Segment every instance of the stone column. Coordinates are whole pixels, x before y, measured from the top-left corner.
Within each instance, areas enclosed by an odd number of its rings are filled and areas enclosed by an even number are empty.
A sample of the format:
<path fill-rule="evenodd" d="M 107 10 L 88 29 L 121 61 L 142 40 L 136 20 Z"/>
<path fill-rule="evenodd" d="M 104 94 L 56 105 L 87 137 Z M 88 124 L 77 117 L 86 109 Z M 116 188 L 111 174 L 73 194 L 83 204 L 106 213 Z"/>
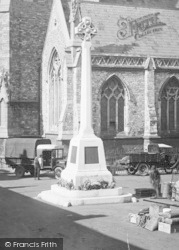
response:
<path fill-rule="evenodd" d="M 81 136 L 86 137 L 93 136 L 94 134 L 92 126 L 92 95 L 91 76 L 91 41 L 85 41 L 85 39 L 82 43 L 82 65 L 81 84 L 81 113 L 81 121 L 80 128 L 79 132 Z"/>
<path fill-rule="evenodd" d="M 69 46 L 71 53 L 71 65 L 73 77 L 72 79 L 73 81 L 73 116 L 74 120 L 73 125 L 73 134 L 77 134 L 77 133 L 79 129 L 79 112 L 77 100 L 77 86 L 79 79 L 78 80 L 79 67 L 79 63 L 78 63 L 80 56 L 79 58 L 79 54 L 81 49 L 81 42 L 76 39 L 75 32 L 75 24 L 79 18 L 81 21 L 80 0 L 71 0 L 70 17 L 70 48 Z"/>
<path fill-rule="evenodd" d="M 92 23 L 90 17 L 85 17 L 76 29 L 77 33 L 82 40 L 82 55 L 81 78 L 81 106 L 80 123 L 80 127 L 78 135 L 73 137 L 70 143 L 67 166 L 62 172 L 61 178 L 67 181 L 72 181 L 76 187 L 77 187 L 83 184 L 86 180 L 93 182 L 100 180 L 104 180 L 111 184 L 112 180 L 112 174 L 107 170 L 105 157 L 103 143 L 101 139 L 95 136 L 92 126 L 92 95 L 91 72 L 91 39 L 97 32 Z"/>
<path fill-rule="evenodd" d="M 148 57 L 150 58 L 147 58 L 145 66 L 145 110 L 144 129 L 144 151 L 147 151 L 148 145 L 150 143 L 150 139 L 158 137 L 157 124 L 157 118 L 155 106 L 155 77 L 154 79 L 155 73 L 155 71 L 156 67 L 153 58 Z"/>

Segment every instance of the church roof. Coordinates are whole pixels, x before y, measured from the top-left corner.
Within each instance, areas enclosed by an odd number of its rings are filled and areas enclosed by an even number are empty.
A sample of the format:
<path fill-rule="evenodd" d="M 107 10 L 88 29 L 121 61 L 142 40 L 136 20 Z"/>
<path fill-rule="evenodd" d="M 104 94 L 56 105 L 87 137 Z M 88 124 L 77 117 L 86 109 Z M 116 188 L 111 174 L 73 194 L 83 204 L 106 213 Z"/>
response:
<path fill-rule="evenodd" d="M 69 21 L 70 15 L 70 0 L 61 0 L 62 5 L 65 16 L 66 21 L 69 32 L 70 30 L 70 25 Z"/>
<path fill-rule="evenodd" d="M 128 6 L 133 7 L 153 8 L 168 9 L 176 9 L 176 6 L 178 2 L 178 0 L 99 0 L 100 3 L 116 5 Z"/>
<path fill-rule="evenodd" d="M 97 35 L 93 38 L 92 43 L 94 48 L 94 52 L 101 53 L 115 53 L 129 55 L 135 55 L 140 56 L 144 55 L 167 57 L 179 57 L 179 12 L 176 8 L 174 11 L 174 6 L 179 1 L 173 0 L 154 0 L 124 0 L 119 1 L 115 0 L 101 0 L 101 2 L 87 1 L 81 3 L 82 15 L 91 17 L 93 23 L 98 31 Z M 127 6 L 127 2 L 134 3 L 135 1 L 135 6 Z M 160 7 L 159 3 L 165 3 L 161 9 Z M 143 3 L 143 7 L 139 7 L 139 2 Z M 155 3 L 153 8 L 151 3 Z M 150 6 L 150 8 L 145 8 Z"/>

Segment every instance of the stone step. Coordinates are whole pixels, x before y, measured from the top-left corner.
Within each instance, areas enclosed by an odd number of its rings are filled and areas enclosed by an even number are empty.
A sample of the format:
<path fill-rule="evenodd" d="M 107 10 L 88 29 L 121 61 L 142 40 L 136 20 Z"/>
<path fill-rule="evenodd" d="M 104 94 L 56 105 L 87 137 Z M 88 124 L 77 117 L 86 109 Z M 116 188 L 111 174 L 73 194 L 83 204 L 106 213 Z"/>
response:
<path fill-rule="evenodd" d="M 50 203 L 54 205 L 65 206 L 75 206 L 84 205 L 101 204 L 118 203 L 131 202 L 132 195 L 131 193 L 125 194 L 117 194 L 120 193 L 122 188 L 117 188 L 106 190 L 108 189 L 102 190 L 91 190 L 87 191 L 75 190 L 68 190 L 64 188 L 58 187 L 58 189 L 55 185 L 51 185 L 53 186 L 51 190 L 44 191 L 40 193 L 37 197 L 37 199 Z M 106 193 L 104 192 L 107 191 Z"/>

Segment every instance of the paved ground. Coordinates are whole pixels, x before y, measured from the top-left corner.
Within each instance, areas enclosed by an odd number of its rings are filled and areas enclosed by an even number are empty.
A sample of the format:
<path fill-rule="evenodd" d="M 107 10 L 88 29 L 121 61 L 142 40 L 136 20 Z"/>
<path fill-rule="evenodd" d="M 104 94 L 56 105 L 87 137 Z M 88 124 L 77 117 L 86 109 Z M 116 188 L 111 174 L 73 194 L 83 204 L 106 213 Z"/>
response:
<path fill-rule="evenodd" d="M 131 212 L 137 213 L 142 208 L 149 207 L 150 203 L 140 199 L 138 203 L 115 204 L 105 205 L 97 205 L 73 207 L 66 208 L 53 206 L 33 199 L 39 192 L 50 189 L 51 185 L 57 182 L 54 178 L 52 173 L 45 173 L 41 175 L 41 180 L 38 181 L 28 175 L 21 179 L 16 179 L 14 173 L 5 168 L 0 168 L 0 237 L 33 238 L 31 237 L 46 238 L 53 238 L 63 237 L 64 241 L 64 250 L 124 250 L 140 250 L 144 249 L 149 250 L 179 250 L 179 233 L 169 235 L 158 231 L 151 232 L 128 222 L 128 214 Z M 125 192 L 130 192 L 135 193 L 134 188 L 146 187 L 150 187 L 149 177 L 133 176 L 129 176 L 124 172 L 119 176 L 115 176 L 117 185 L 122 186 Z M 162 174 L 162 182 L 171 181 L 171 175 Z"/>

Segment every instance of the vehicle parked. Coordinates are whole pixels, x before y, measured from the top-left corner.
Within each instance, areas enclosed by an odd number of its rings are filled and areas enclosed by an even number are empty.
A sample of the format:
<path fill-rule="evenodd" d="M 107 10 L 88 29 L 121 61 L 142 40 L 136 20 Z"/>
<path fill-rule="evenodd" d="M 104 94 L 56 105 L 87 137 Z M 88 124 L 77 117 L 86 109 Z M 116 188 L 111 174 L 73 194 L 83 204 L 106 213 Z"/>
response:
<path fill-rule="evenodd" d="M 64 156 L 64 148 L 63 146 L 59 146 L 52 144 L 43 144 L 37 146 L 37 154 L 38 158 L 41 154 L 42 156 L 43 162 L 41 168 L 41 170 L 51 170 L 55 172 L 55 178 L 59 179 L 61 177 L 61 173 L 64 168 L 65 168 L 66 164 L 66 159 Z"/>
<path fill-rule="evenodd" d="M 15 173 L 18 178 L 24 177 L 24 174 L 29 172 L 33 177 L 34 173 L 34 157 L 42 155 L 43 162 L 41 167 L 41 171 L 46 170 L 50 170 L 54 171 L 56 178 L 60 178 L 61 172 L 65 167 L 66 163 L 66 158 L 64 155 L 64 150 L 63 146 L 59 146 L 52 144 L 49 139 L 30 138 L 11 138 L 7 140 L 5 151 L 5 158 L 6 164 L 15 169 Z"/>
<path fill-rule="evenodd" d="M 133 153 L 129 154 L 128 163 L 125 167 L 129 174 L 134 174 L 137 172 L 141 175 L 147 175 L 152 165 L 154 165 L 161 169 L 165 170 L 166 173 L 172 173 L 173 169 L 174 169 L 173 166 L 175 162 L 174 160 L 174 156 L 173 151 L 171 146 L 164 144 L 150 144 L 148 148 L 148 152 Z"/>

